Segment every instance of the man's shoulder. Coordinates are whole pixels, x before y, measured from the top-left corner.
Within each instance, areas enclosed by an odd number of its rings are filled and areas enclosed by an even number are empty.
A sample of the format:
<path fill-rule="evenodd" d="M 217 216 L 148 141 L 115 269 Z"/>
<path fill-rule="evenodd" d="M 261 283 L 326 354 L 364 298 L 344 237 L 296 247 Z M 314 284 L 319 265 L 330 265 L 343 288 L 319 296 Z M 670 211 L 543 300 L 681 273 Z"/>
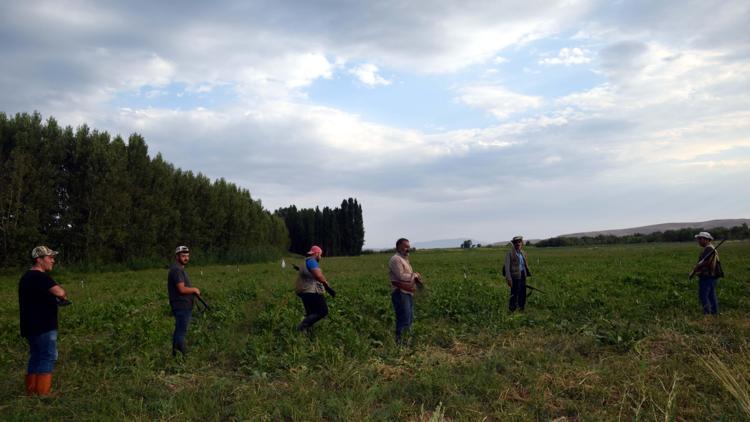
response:
<path fill-rule="evenodd" d="M 182 267 L 176 264 L 172 264 L 169 269 L 168 272 L 168 277 L 173 277 L 181 275 L 186 273 L 184 267 Z"/>
<path fill-rule="evenodd" d="M 390 263 L 406 261 L 402 256 L 397 253 L 390 257 L 389 262 Z"/>

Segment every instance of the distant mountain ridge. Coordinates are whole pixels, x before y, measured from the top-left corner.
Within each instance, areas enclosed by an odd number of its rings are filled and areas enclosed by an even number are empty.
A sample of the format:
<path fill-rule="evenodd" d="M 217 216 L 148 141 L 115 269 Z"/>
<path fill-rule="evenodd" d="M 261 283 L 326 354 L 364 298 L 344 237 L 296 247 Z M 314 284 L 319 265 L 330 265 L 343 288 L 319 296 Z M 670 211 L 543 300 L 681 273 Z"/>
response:
<path fill-rule="evenodd" d="M 473 245 L 481 244 L 484 245 L 489 243 L 470 238 L 464 237 L 465 238 L 443 239 L 427 241 L 417 241 L 411 242 L 411 246 L 420 249 L 431 249 L 454 248 L 459 248 L 465 240 L 470 239 Z"/>
<path fill-rule="evenodd" d="M 560 235 L 557 237 L 585 237 L 583 236 L 594 237 L 600 235 L 629 236 L 637 233 L 644 234 L 648 234 L 656 232 L 663 232 L 669 230 L 678 230 L 686 228 L 701 228 L 708 230 L 718 227 L 724 227 L 729 228 L 746 224 L 750 225 L 750 219 L 718 219 L 709 221 L 697 222 L 669 223 L 658 224 L 629 228 L 575 233 Z"/>

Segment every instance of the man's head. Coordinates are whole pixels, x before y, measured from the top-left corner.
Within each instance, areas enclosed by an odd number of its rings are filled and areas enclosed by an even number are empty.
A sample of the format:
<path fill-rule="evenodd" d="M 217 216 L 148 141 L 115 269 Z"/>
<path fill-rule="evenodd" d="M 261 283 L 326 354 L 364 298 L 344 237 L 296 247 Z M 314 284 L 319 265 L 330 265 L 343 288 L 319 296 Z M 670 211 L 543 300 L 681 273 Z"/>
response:
<path fill-rule="evenodd" d="M 43 271 L 48 272 L 52 270 L 54 266 L 55 262 L 55 256 L 59 253 L 51 249 L 46 246 L 37 246 L 32 250 L 31 255 L 33 262 L 34 266 L 42 270 Z"/>
<path fill-rule="evenodd" d="M 396 251 L 400 254 L 406 256 L 409 254 L 410 248 L 410 243 L 408 239 L 404 238 L 401 238 L 397 240 L 396 245 Z"/>
<path fill-rule="evenodd" d="M 314 257 L 318 262 L 321 258 L 323 254 L 323 249 L 316 245 L 313 245 L 307 253 L 306 255 L 309 257 Z"/>
<path fill-rule="evenodd" d="M 520 250 L 522 248 L 523 244 L 523 237 L 519 235 L 520 236 L 517 236 L 513 237 L 512 242 L 513 245 L 516 250 Z"/>
<path fill-rule="evenodd" d="M 175 251 L 175 258 L 177 262 L 181 265 L 185 266 L 189 261 L 190 257 L 190 251 L 188 247 L 186 246 L 178 246 Z"/>
<path fill-rule="evenodd" d="M 713 239 L 712 235 L 708 232 L 702 231 L 694 236 L 697 240 L 699 244 L 699 245 L 704 247 L 708 245 Z"/>

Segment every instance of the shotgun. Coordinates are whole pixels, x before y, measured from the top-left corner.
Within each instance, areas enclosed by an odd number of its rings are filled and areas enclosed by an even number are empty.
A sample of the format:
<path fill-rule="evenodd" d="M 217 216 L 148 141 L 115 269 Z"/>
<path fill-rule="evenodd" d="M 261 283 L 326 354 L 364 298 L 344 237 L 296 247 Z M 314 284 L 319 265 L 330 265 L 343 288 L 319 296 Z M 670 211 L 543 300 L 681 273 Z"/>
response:
<path fill-rule="evenodd" d="M 211 308 L 201 296 L 197 295 L 194 296 L 202 303 L 205 308 L 205 310 L 211 310 Z"/>

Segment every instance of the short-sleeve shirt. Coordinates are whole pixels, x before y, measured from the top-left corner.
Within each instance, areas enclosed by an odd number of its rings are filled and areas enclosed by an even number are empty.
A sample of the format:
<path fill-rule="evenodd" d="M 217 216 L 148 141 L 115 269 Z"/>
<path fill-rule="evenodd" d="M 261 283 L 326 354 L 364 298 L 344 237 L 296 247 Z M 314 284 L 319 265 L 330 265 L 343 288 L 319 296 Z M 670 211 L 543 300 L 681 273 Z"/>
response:
<path fill-rule="evenodd" d="M 167 286 L 168 290 L 170 304 L 173 310 L 178 309 L 193 309 L 194 295 L 184 295 L 179 292 L 177 286 L 180 282 L 184 282 L 185 287 L 192 287 L 190 280 L 184 268 L 175 263 L 169 269 Z"/>
<path fill-rule="evenodd" d="M 522 275 L 523 273 L 524 275 L 526 266 L 524 257 L 522 253 L 517 251 L 516 254 L 519 260 L 519 268 Z"/>
<path fill-rule="evenodd" d="M 22 275 L 19 284 L 19 291 L 20 329 L 22 337 L 27 337 L 34 336 L 54 330 L 58 329 L 58 309 L 56 297 L 48 290 L 58 284 L 46 272 L 33 270 L 29 270 Z"/>
<path fill-rule="evenodd" d="M 306 266 L 308 270 L 311 270 L 315 269 L 320 268 L 320 266 L 317 260 L 313 258 L 310 258 L 306 259 Z"/>

